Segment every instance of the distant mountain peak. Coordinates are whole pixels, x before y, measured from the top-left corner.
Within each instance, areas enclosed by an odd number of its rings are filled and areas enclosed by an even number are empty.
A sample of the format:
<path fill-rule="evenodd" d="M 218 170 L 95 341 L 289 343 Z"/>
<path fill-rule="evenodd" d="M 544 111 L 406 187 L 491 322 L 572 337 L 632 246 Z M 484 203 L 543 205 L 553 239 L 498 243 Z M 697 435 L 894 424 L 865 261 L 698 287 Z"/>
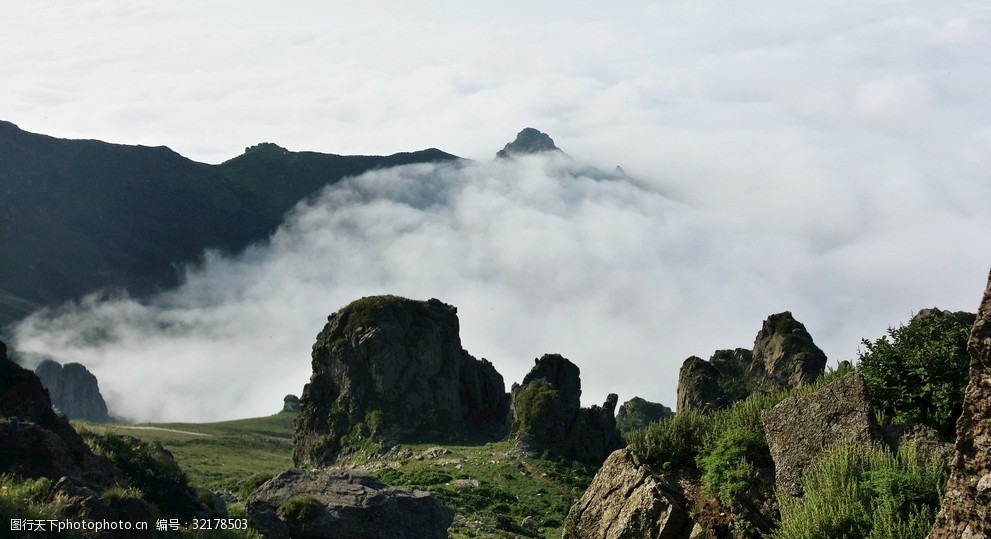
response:
<path fill-rule="evenodd" d="M 269 142 L 262 142 L 245 148 L 245 154 L 256 152 L 272 153 L 277 154 L 286 154 L 290 153 L 289 150 L 276 144 Z"/>
<path fill-rule="evenodd" d="M 506 158 L 516 155 L 524 155 L 555 151 L 561 152 L 549 135 L 531 127 L 527 127 L 518 133 L 515 140 L 505 145 L 505 147 L 496 154 L 497 158 Z"/>

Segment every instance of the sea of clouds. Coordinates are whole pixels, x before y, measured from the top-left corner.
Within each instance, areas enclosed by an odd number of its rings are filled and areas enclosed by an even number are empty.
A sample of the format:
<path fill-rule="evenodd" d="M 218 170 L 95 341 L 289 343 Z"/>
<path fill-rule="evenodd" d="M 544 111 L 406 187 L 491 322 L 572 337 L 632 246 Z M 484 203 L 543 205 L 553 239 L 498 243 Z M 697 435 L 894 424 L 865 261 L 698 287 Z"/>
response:
<path fill-rule="evenodd" d="M 541 2 L 507 2 L 491 7 L 432 1 L 409 8 L 388 3 L 355 6 L 243 3 L 40 2 L 7 8 L 0 34 L 0 63 L 11 76 L 0 89 L 1 115 L 28 130 L 63 136 L 168 146 L 194 159 L 217 163 L 262 140 L 299 150 L 380 154 L 432 146 L 475 159 L 459 165 L 416 166 L 376 172 L 340 183 L 292 211 L 272 239 L 231 258 L 209 253 L 177 289 L 139 300 L 105 294 L 33 316 L 16 331 L 17 348 L 89 365 L 118 413 L 142 419 L 206 420 L 272 413 L 286 393 L 298 393 L 309 376 L 309 349 L 328 314 L 362 295 L 390 293 L 421 299 L 435 297 L 459 307 L 464 348 L 493 362 L 508 382 L 518 381 L 541 353 L 560 352 L 582 367 L 585 404 L 600 403 L 609 391 L 674 404 L 677 370 L 688 355 L 707 357 L 717 348 L 749 347 L 765 316 L 790 309 L 832 360 L 855 359 L 860 338 L 876 338 L 924 307 L 975 310 L 991 263 L 991 125 L 990 10 L 980 1 L 741 1 L 687 1 L 559 5 Z M 493 153 L 527 124 L 547 132 L 574 160 L 558 157 L 492 161 Z M 619 163 L 633 177 L 602 172 Z"/>

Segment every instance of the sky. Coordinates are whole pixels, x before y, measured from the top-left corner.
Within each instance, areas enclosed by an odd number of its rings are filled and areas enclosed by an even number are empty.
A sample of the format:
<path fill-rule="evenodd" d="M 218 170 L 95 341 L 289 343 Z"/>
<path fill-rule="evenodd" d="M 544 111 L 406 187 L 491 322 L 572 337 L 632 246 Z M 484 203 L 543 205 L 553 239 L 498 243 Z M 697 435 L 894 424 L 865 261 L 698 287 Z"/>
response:
<path fill-rule="evenodd" d="M 982 2 L 850 1 L 503 2 L 490 6 L 451 2 L 387 3 L 285 2 L 0 2 L 0 117 L 32 132 L 129 144 L 166 145 L 190 159 L 217 164 L 262 141 L 293 149 L 345 154 L 384 154 L 434 147 L 474 160 L 462 166 L 415 166 L 373 173 L 341 183 L 293 210 L 273 237 L 233 257 L 210 253 L 179 288 L 145 299 L 103 293 L 34 317 L 17 330 L 17 348 L 82 362 L 95 372 L 113 410 L 136 419 L 202 421 L 271 414 L 309 379 L 309 349 L 329 314 L 362 295 L 392 293 L 420 299 L 435 297 L 458 307 L 464 348 L 493 362 L 509 384 L 520 380 L 540 354 L 561 353 L 581 367 L 584 404 L 601 404 L 610 392 L 674 404 L 679 366 L 690 355 L 708 358 L 716 349 L 750 347 L 766 316 L 790 309 L 834 363 L 855 358 L 861 338 L 875 339 L 925 307 L 975 311 L 991 266 L 991 64 L 991 9 Z M 545 131 L 570 156 L 494 162 L 493 154 L 527 125 Z M 630 177 L 604 173 L 619 164 Z"/>

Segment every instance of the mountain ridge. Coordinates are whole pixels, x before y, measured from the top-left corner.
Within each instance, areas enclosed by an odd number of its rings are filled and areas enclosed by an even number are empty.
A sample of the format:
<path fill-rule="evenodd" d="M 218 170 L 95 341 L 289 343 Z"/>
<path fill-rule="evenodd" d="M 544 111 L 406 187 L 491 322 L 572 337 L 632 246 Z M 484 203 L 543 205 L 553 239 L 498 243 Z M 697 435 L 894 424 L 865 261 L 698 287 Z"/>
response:
<path fill-rule="evenodd" d="M 284 214 L 298 202 L 325 186 L 372 169 L 409 164 L 459 160 L 457 156 L 433 148 L 384 156 L 347 156 L 314 152 L 293 152 L 270 143 L 259 144 L 216 166 L 187 159 L 166 146 L 123 145 L 90 139 L 65 139 L 24 131 L 11 122 L 0 120 L 0 249 L 8 263 L 0 265 L 0 327 L 6 326 L 43 307 L 55 305 L 101 289 L 123 289 L 139 296 L 178 285 L 180 267 L 198 261 L 206 249 L 234 252 L 268 237 L 280 224 Z"/>

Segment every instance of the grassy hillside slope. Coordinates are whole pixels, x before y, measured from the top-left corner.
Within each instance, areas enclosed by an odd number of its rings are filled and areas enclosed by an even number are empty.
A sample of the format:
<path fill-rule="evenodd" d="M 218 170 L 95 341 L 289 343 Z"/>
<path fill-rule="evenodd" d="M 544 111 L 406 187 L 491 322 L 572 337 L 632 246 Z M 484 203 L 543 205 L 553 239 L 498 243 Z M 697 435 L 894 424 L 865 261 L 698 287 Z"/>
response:
<path fill-rule="evenodd" d="M 423 489 L 432 492 L 457 513 L 450 535 L 456 538 L 560 537 L 564 519 L 570 507 L 590 482 L 595 470 L 579 464 L 540 458 L 512 458 L 507 455 L 513 446 L 510 442 L 445 444 L 423 439 L 420 443 L 399 445 L 383 455 L 372 449 L 351 455 L 345 465 L 367 471 L 384 482 L 398 487 Z M 291 435 L 294 413 L 280 413 L 273 416 L 205 424 L 177 423 L 129 425 L 102 425 L 77 423 L 77 428 L 101 432 L 110 431 L 160 443 L 174 455 L 194 486 L 239 493 L 256 486 L 261 479 L 291 466 Z"/>

